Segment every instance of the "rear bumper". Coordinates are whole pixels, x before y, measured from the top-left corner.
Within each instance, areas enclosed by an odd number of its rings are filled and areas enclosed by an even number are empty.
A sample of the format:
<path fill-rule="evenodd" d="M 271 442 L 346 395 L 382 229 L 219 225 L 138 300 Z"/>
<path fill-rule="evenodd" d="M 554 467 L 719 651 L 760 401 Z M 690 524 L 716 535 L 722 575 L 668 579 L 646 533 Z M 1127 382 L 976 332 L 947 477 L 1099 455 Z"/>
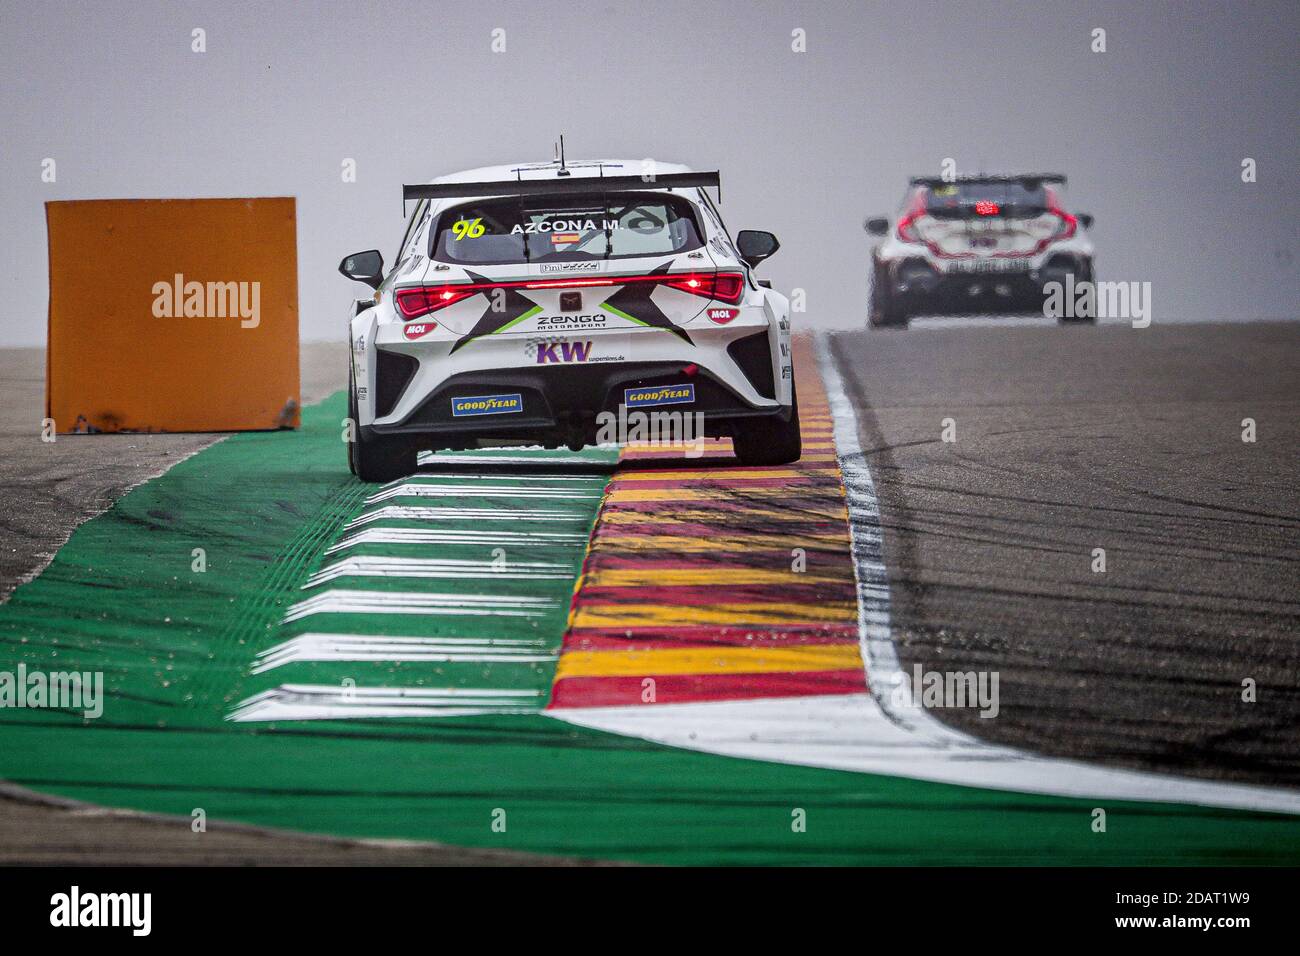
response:
<path fill-rule="evenodd" d="M 942 312 L 979 311 L 983 309 L 1004 310 L 1011 307 L 1037 312 L 1043 305 L 1046 285 L 1055 282 L 1064 283 L 1067 275 L 1073 274 L 1077 280 L 1091 276 L 1091 260 L 1085 257 L 1070 255 L 1054 255 L 1035 268 L 1030 262 L 1020 271 L 942 272 L 923 258 L 908 258 L 887 263 L 885 271 L 892 296 L 913 308 L 927 308 Z"/>
<path fill-rule="evenodd" d="M 589 445 L 596 440 L 601 412 L 617 415 L 622 404 L 630 411 L 703 414 L 704 435 L 718 437 L 733 434 L 736 423 L 758 417 L 775 417 L 789 421 L 790 406 L 753 406 L 709 370 L 696 366 L 689 375 L 681 362 L 646 362 L 536 368 L 512 368 L 466 372 L 448 377 L 399 422 L 360 426 L 363 437 L 404 436 L 426 447 L 450 448 L 474 447 L 480 439 L 561 445 L 579 442 Z"/>

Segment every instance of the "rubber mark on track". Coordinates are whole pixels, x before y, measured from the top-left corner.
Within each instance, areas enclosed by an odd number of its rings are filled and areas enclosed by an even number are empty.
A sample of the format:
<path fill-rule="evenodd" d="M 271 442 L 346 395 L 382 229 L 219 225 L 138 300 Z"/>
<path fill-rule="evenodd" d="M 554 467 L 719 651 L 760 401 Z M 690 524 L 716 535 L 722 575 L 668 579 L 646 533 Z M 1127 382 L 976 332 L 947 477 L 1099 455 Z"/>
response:
<path fill-rule="evenodd" d="M 746 758 L 1047 795 L 1178 803 L 1300 813 L 1300 792 L 1097 767 L 989 744 L 947 727 L 921 708 L 894 706 L 891 691 L 905 680 L 891 636 L 888 590 L 878 501 L 858 436 L 858 418 L 835 363 L 827 336 L 817 340 L 817 364 L 828 396 L 836 453 L 847 503 L 849 540 L 856 579 L 856 633 L 870 691 L 676 704 L 551 708 L 547 715 L 574 724 L 682 748 Z M 743 541 L 740 527 L 721 531 L 722 537 Z M 816 370 L 800 369 L 803 380 Z"/>

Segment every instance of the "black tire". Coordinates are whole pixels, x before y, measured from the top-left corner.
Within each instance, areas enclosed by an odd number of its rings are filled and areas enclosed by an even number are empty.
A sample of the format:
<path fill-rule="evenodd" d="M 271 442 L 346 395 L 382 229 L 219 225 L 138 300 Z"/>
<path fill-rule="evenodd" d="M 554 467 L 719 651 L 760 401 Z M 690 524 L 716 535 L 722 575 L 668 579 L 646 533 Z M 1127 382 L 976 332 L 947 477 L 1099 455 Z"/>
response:
<path fill-rule="evenodd" d="M 351 439 L 347 443 L 347 454 L 349 469 L 353 475 L 357 475 L 356 457 L 355 452 L 357 426 L 357 408 L 355 390 L 354 374 L 350 362 L 348 393 L 348 420 L 350 428 Z"/>
<path fill-rule="evenodd" d="M 883 277 L 883 269 L 877 267 L 873 274 L 869 315 L 869 326 L 876 328 L 906 328 L 909 320 L 908 313 L 901 303 L 890 293 L 887 279 Z"/>
<path fill-rule="evenodd" d="M 380 483 L 392 481 L 412 474 L 418 469 L 418 450 L 402 440 L 384 437 L 364 438 L 357 423 L 357 411 L 354 382 L 350 374 L 349 387 L 349 416 L 352 422 L 353 439 L 348 446 L 349 467 L 353 474 L 365 482 Z"/>
<path fill-rule="evenodd" d="M 743 424 L 733 437 L 733 446 L 736 458 L 740 464 L 748 466 L 764 466 L 788 464 L 799 460 L 801 456 L 801 437 L 797 393 L 792 386 L 792 404 L 790 419 L 786 422 L 775 416 Z"/>
<path fill-rule="evenodd" d="M 1096 300 L 1094 295 L 1094 311 L 1092 315 L 1068 317 L 1063 315 L 1058 319 L 1058 324 L 1096 324 Z M 1089 259 L 1074 277 L 1075 286 L 1082 282 L 1095 283 L 1093 263 Z"/>

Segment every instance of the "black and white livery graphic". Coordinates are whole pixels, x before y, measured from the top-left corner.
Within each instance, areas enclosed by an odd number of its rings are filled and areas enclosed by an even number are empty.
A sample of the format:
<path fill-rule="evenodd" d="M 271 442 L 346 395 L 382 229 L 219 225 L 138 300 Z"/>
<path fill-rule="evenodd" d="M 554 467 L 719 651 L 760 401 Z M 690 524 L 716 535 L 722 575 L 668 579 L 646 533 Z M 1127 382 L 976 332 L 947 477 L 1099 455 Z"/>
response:
<path fill-rule="evenodd" d="M 719 187 L 718 173 L 639 161 L 563 162 L 474 169 L 404 188 L 404 201 L 414 203 L 394 266 L 386 272 L 378 250 L 348 255 L 339 266 L 342 274 L 375 288 L 374 296 L 354 301 L 350 310 L 351 373 L 350 414 L 357 430 L 348 450 L 351 467 L 365 481 L 387 481 L 415 471 L 418 451 L 525 443 L 577 449 L 596 441 L 602 413 L 618 414 L 620 404 L 636 410 L 701 413 L 707 436 L 731 436 L 738 460 L 745 464 L 780 464 L 798 459 L 801 446 L 790 346 L 789 300 L 756 280 L 752 270 L 779 248 L 770 232 L 740 231 L 733 242 L 706 187 Z"/>
<path fill-rule="evenodd" d="M 1064 199 L 1065 177 L 1057 174 L 1026 174 L 1005 176 L 969 176 L 952 179 L 920 177 L 912 179 L 902 205 L 895 218 L 877 217 L 866 219 L 866 232 L 883 238 L 872 250 L 872 273 L 869 323 L 874 326 L 905 326 L 913 315 L 960 315 L 981 312 L 1041 314 L 1050 283 L 1094 281 L 1094 249 L 1088 234 L 1093 217 L 1066 211 Z M 1062 320 L 1095 321 L 1095 315 L 1072 315 Z"/>

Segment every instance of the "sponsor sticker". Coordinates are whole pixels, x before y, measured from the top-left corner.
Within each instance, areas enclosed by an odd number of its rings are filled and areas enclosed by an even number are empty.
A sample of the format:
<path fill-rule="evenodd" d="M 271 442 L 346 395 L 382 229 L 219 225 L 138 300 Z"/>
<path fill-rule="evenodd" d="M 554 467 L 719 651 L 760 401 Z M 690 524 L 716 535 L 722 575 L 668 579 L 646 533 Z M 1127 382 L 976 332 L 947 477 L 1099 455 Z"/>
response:
<path fill-rule="evenodd" d="M 405 338 L 412 341 L 420 338 L 432 331 L 436 328 L 436 323 L 414 323 L 405 325 L 403 330 Z"/>
<path fill-rule="evenodd" d="M 451 409 L 454 417 L 522 412 L 522 397 L 520 393 L 510 394 L 451 398 Z"/>
<path fill-rule="evenodd" d="M 624 389 L 624 404 L 629 408 L 691 403 L 695 401 L 694 384 L 681 384 L 662 386 Z"/>
<path fill-rule="evenodd" d="M 456 241 L 466 238 L 479 238 L 485 234 L 486 228 L 482 223 L 481 216 L 473 219 L 462 219 L 453 223 L 452 230 Z"/>
<path fill-rule="evenodd" d="M 599 270 L 599 261 L 591 261 L 567 263 L 541 263 L 539 269 L 541 274 L 554 273 L 595 272 Z"/>
<path fill-rule="evenodd" d="M 608 323 L 608 317 L 601 313 L 584 313 L 571 315 L 541 316 L 537 317 L 537 326 L 540 330 L 551 331 L 564 331 L 581 330 L 594 327 L 605 327 Z"/>
<path fill-rule="evenodd" d="M 525 344 L 525 351 L 536 365 L 576 364 L 580 363 L 591 364 L 629 361 L 629 350 L 628 335 L 601 335 L 592 339 L 573 341 L 558 337 L 531 337 Z"/>
<path fill-rule="evenodd" d="M 555 342 L 538 342 L 536 349 L 536 358 L 537 364 L 560 364 L 588 362 L 592 357 L 592 340 L 582 342 L 563 341 Z"/>
<path fill-rule="evenodd" d="M 733 320 L 739 315 L 739 309 L 717 307 L 707 309 L 708 318 L 716 323 L 724 324 Z"/>
<path fill-rule="evenodd" d="M 606 219 L 598 220 L 591 218 L 575 219 L 561 219 L 532 221 L 522 224 L 517 224 L 512 227 L 511 234 L 576 233 L 598 231 L 613 231 L 622 229 L 622 223 L 617 219 Z"/>

